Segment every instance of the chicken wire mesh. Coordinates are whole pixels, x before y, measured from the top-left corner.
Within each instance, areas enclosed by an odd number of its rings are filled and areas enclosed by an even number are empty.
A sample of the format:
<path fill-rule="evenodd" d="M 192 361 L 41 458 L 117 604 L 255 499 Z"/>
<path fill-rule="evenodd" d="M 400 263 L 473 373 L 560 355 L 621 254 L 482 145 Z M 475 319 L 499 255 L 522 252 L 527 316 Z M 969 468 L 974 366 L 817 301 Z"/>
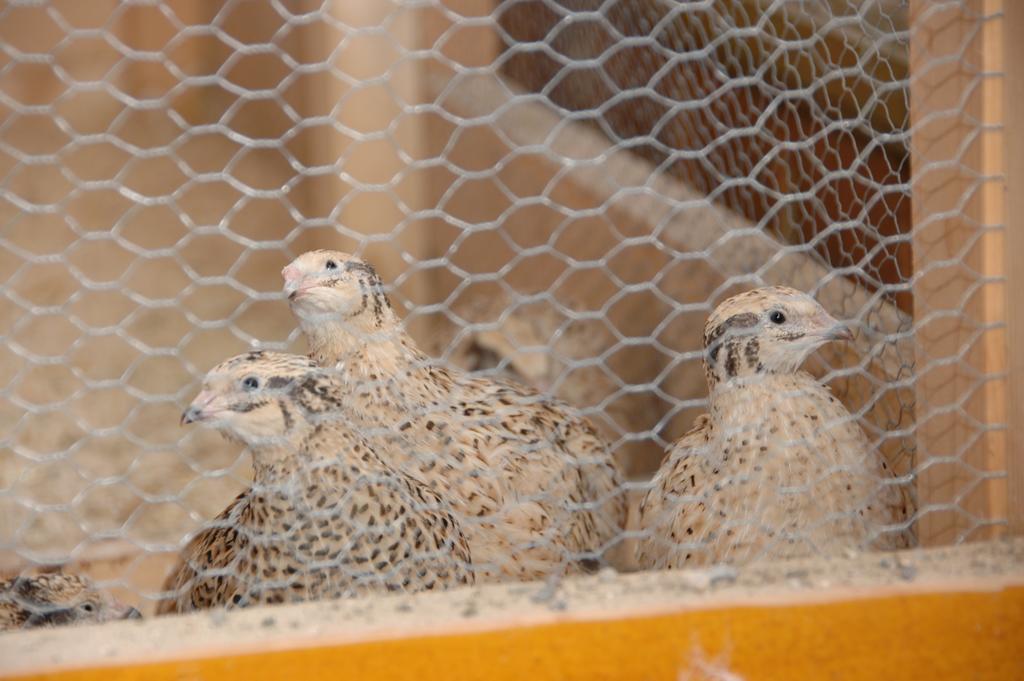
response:
<path fill-rule="evenodd" d="M 249 457 L 211 432 L 179 430 L 179 417 L 211 365 L 253 346 L 301 351 L 304 347 L 281 291 L 280 268 L 305 250 L 321 247 L 357 253 L 377 267 L 406 326 L 424 350 L 462 368 L 508 377 L 559 396 L 588 414 L 611 445 L 628 479 L 633 504 L 666 450 L 708 406 L 701 345 L 704 320 L 729 294 L 767 283 L 807 290 L 858 331 L 855 344 L 825 349 L 811 360 L 917 500 L 916 527 L 940 542 L 961 541 L 1005 522 L 976 499 L 1004 476 L 991 447 L 1004 425 L 988 406 L 987 387 L 1003 375 L 977 356 L 1002 326 L 984 313 L 989 288 L 1001 281 L 980 266 L 989 238 L 1003 227 L 978 217 L 975 198 L 989 180 L 972 149 L 991 126 L 975 100 L 997 73 L 987 67 L 976 43 L 995 18 L 960 2 L 920 2 L 912 21 L 904 3 L 888 0 L 661 2 L 656 0 L 136 2 L 6 2 L 1 12 L 0 212 L 3 440 L 0 444 L 0 550 L 10 571 L 57 565 L 91 573 L 148 612 L 171 562 L 189 536 L 222 511 L 251 478 Z"/>

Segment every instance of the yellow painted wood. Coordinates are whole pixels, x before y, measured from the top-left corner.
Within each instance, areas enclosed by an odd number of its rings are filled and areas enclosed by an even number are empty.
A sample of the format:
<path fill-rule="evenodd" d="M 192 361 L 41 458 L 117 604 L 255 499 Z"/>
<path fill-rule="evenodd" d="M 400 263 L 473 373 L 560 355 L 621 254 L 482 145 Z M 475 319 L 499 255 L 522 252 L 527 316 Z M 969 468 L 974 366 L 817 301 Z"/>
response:
<path fill-rule="evenodd" d="M 673 681 L 683 678 L 779 679 L 788 681 L 832 679 L 861 680 L 1024 679 L 1024 587 L 1015 586 L 994 590 L 901 594 L 797 605 L 729 607 L 613 619 L 587 619 L 505 629 L 334 645 L 322 644 L 260 653 L 232 654 L 231 650 L 206 658 L 55 672 L 20 678 L 85 681 L 213 679 L 301 679 L 406 680 L 411 681 L 483 679 L 487 681 L 637 679 Z M 710 676 L 710 669 L 724 670 L 733 676 Z"/>

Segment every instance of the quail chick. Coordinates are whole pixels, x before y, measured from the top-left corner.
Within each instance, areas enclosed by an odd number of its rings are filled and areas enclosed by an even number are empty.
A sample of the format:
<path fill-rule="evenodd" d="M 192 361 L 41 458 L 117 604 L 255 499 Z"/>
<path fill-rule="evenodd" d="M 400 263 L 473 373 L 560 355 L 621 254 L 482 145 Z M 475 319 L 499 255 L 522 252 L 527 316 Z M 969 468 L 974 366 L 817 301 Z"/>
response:
<path fill-rule="evenodd" d="M 590 422 L 570 406 L 513 383 L 473 377 L 426 357 L 405 332 L 373 267 L 353 256 L 328 250 L 305 253 L 282 270 L 290 304 L 309 345 L 311 358 L 321 365 L 335 367 L 349 388 L 354 408 L 349 416 L 358 431 L 371 434 L 383 457 L 418 477 L 452 503 L 470 543 L 478 576 L 489 581 L 533 580 L 589 568 L 599 559 L 613 560 L 614 548 L 627 517 L 620 472 L 609 450 Z"/>
<path fill-rule="evenodd" d="M 4 631 L 39 627 L 86 623 L 98 623 L 122 619 L 139 618 L 140 614 L 135 608 L 120 603 L 107 593 L 99 590 L 87 579 L 81 576 L 61 573 L 54 573 L 35 576 L 17 577 L 0 581 L 0 631 Z"/>
<path fill-rule="evenodd" d="M 422 483 L 392 468 L 337 414 L 344 401 L 343 385 L 333 376 L 304 357 L 279 353 L 253 352 L 226 360 L 208 373 L 200 393 L 182 416 L 182 423 L 200 422 L 216 428 L 227 438 L 247 445 L 253 457 L 254 483 L 189 543 L 164 588 L 170 594 L 157 608 L 158 615 L 221 606 L 230 607 L 359 596 L 371 592 L 410 592 L 446 588 L 474 582 L 469 550 L 455 519 L 442 506 L 440 498 Z"/>
<path fill-rule="evenodd" d="M 755 558 L 784 558 L 812 554 L 835 554 L 850 549 L 898 549 L 914 543 L 909 528 L 912 505 L 883 458 L 872 448 L 854 418 L 826 386 L 798 368 L 809 354 L 828 341 L 852 339 L 851 332 L 825 312 L 811 297 L 791 289 L 778 287 L 754 290 L 726 300 L 711 315 L 705 327 L 704 340 L 710 414 L 700 417 L 694 427 L 673 445 L 639 507 L 639 527 L 644 538 L 638 542 L 637 559 L 642 568 L 673 568 L 714 564 L 744 564 Z"/>

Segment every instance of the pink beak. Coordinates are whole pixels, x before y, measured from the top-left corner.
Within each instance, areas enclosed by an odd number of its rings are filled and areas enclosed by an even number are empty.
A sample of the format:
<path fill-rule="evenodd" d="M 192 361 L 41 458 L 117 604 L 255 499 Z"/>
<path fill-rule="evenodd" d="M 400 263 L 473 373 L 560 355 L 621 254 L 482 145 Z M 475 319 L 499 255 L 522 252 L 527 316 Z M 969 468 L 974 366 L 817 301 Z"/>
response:
<path fill-rule="evenodd" d="M 186 410 L 182 414 L 180 422 L 182 426 L 204 420 L 210 416 L 211 412 L 215 412 L 218 406 L 215 404 L 216 396 L 206 391 L 201 391 Z"/>
<path fill-rule="evenodd" d="M 285 283 L 285 290 L 289 292 L 294 292 L 299 289 L 304 278 L 303 274 L 294 264 L 290 264 L 282 269 L 281 274 Z"/>
<path fill-rule="evenodd" d="M 822 312 L 817 319 L 817 323 L 820 329 L 820 335 L 825 339 L 834 341 L 838 340 L 847 341 L 851 341 L 855 338 L 852 330 L 846 325 L 840 322 L 827 313 Z"/>
<path fill-rule="evenodd" d="M 846 325 L 839 323 L 830 330 L 827 337 L 833 340 L 850 341 L 854 340 L 854 335 L 852 330 Z"/>

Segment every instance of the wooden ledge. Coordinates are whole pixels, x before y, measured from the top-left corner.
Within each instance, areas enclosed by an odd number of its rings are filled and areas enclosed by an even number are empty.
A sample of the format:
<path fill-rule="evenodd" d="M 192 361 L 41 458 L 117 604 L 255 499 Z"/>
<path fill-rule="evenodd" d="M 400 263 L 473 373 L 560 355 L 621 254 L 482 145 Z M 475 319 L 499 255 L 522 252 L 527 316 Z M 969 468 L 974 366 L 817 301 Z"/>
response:
<path fill-rule="evenodd" d="M 31 679 L 278 679 L 282 678 L 427 679 L 655 679 L 704 678 L 783 679 L 1006 679 L 1023 672 L 1019 652 L 1024 649 L 1024 539 L 896 554 L 868 554 L 837 560 L 806 560 L 751 567 L 738 573 L 695 571 L 598 576 L 568 580 L 554 597 L 554 608 L 535 599 L 542 585 L 487 586 L 447 593 L 299 605 L 0 635 L 0 667 L 5 677 Z"/>

